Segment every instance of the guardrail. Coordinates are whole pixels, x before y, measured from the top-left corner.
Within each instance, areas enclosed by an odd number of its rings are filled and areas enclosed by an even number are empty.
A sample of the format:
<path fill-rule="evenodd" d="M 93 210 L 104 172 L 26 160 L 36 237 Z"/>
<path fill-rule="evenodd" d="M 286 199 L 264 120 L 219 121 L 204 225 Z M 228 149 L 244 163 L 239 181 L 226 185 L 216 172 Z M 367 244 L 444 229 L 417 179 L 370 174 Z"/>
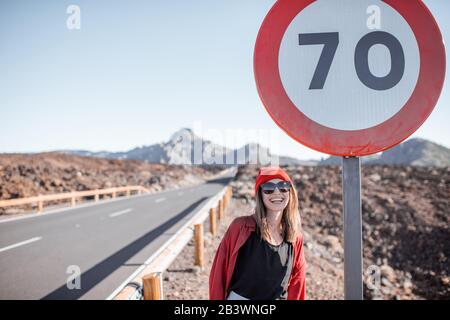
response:
<path fill-rule="evenodd" d="M 33 204 L 37 205 L 38 209 L 38 212 L 42 212 L 44 207 L 45 202 L 60 200 L 66 200 L 70 199 L 71 203 L 71 206 L 75 206 L 78 200 L 87 197 L 94 197 L 94 201 L 98 202 L 101 195 L 108 195 L 110 194 L 112 198 L 116 198 L 120 194 L 124 195 L 129 196 L 133 193 L 141 194 L 142 192 L 149 193 L 149 190 L 141 186 L 127 186 L 123 187 L 118 187 L 112 188 L 81 191 L 65 193 L 46 195 L 42 195 L 31 197 L 15 199 L 5 200 L 0 200 L 0 208 Z"/>
<path fill-rule="evenodd" d="M 163 287 L 162 274 L 169 266 L 193 237 L 195 238 L 195 253 L 193 259 L 194 265 L 203 269 L 204 265 L 203 223 L 209 216 L 210 230 L 213 236 L 216 234 L 217 226 L 217 221 L 223 220 L 225 209 L 229 202 L 232 196 L 232 190 L 231 186 L 226 186 L 218 193 L 213 197 L 169 239 L 139 268 L 125 281 L 125 284 L 116 289 L 107 299 L 110 300 L 133 300 L 137 299 L 152 300 L 163 300 Z"/>

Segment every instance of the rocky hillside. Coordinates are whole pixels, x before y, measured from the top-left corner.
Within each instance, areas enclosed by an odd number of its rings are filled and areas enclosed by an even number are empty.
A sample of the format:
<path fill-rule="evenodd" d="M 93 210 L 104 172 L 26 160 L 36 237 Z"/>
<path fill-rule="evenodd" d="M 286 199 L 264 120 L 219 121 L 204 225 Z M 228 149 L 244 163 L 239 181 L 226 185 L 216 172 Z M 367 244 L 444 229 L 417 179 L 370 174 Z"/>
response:
<path fill-rule="evenodd" d="M 362 163 L 369 165 L 402 165 L 421 166 L 444 167 L 450 166 L 450 149 L 443 146 L 427 140 L 418 138 L 413 138 L 402 143 L 382 153 L 365 157 L 362 158 Z M 319 162 L 319 165 L 341 165 L 342 161 L 341 157 L 336 157 L 332 156 Z"/>
<path fill-rule="evenodd" d="M 6 154 L 0 155 L 0 199 L 9 199 L 33 196 L 40 194 L 48 194 L 96 189 L 130 185 L 140 185 L 148 188 L 152 191 L 157 191 L 169 188 L 174 188 L 191 184 L 199 183 L 221 170 L 219 166 L 211 166 L 207 167 L 157 164 L 151 164 L 140 161 L 130 160 L 112 160 L 53 153 L 42 153 L 38 154 Z M 0 213 L 13 213 L 18 212 L 16 208 L 0 211 Z"/>
<path fill-rule="evenodd" d="M 450 149 L 440 145 L 424 139 L 415 138 L 407 141 L 398 146 L 384 152 L 382 154 L 377 164 L 413 165 L 416 166 L 430 166 L 443 167 L 450 166 Z"/>
<path fill-rule="evenodd" d="M 362 166 L 362 201 L 364 270 L 368 272 L 370 265 L 381 273 L 381 286 L 372 291 L 365 285 L 365 298 L 374 299 L 450 299 L 450 168 L 437 168 L 389 166 Z M 309 282 L 315 292 L 319 290 L 331 292 L 342 292 L 342 283 L 337 280 L 342 273 L 343 267 L 342 186 L 340 167 L 314 167 L 290 166 L 285 169 L 294 180 L 299 193 L 300 206 L 305 236 L 305 243 L 311 267 L 309 276 Z M 233 184 L 234 196 L 253 206 L 252 190 L 257 171 L 255 166 L 245 166 L 240 169 Z M 329 281 L 325 274 L 336 274 L 336 281 Z M 330 297 L 330 295 L 319 295 L 319 297 Z"/>

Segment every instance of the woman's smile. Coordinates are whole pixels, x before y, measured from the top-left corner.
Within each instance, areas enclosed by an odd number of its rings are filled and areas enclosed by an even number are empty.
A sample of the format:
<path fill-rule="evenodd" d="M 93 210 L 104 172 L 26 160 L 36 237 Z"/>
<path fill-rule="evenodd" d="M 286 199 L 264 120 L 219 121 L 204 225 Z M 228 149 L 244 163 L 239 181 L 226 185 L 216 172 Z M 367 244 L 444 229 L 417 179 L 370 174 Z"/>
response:
<path fill-rule="evenodd" d="M 280 204 L 284 202 L 283 201 L 286 199 L 284 197 L 280 196 L 275 196 L 277 197 L 273 197 L 269 199 L 269 201 L 276 204 Z"/>

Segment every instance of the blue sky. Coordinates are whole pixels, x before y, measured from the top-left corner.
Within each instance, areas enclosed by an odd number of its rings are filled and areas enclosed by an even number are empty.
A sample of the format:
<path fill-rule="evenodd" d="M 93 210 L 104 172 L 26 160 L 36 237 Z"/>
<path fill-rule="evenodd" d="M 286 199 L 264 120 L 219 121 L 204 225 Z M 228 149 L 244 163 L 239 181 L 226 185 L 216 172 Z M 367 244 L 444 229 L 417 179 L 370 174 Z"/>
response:
<path fill-rule="evenodd" d="M 279 137 L 279 153 L 305 159 L 327 156 L 302 146 L 283 133 L 274 123 L 264 109 L 257 94 L 253 74 L 253 50 L 257 32 L 264 17 L 274 2 L 265 0 L 212 0 L 86 1 L 76 0 L 66 1 L 0 0 L 0 152 L 33 152 L 60 149 L 78 149 L 120 151 L 165 141 L 178 129 L 200 123 L 206 138 L 216 139 L 211 129 L 221 132 L 232 129 L 259 129 L 277 133 Z M 450 86 L 447 81 L 438 104 L 428 120 L 413 136 L 427 138 L 450 148 Z M 425 0 L 438 22 L 446 42 L 450 44 L 450 0 Z M 73 3 L 81 8 L 81 30 L 70 30 L 66 27 L 67 7 Z"/>

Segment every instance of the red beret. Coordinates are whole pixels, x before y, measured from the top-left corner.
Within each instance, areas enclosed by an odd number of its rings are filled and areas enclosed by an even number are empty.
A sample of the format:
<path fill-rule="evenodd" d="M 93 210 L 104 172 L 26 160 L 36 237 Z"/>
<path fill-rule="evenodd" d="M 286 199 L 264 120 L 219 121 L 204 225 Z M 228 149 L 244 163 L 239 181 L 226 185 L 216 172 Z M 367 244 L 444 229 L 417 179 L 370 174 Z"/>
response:
<path fill-rule="evenodd" d="M 279 179 L 293 183 L 292 182 L 290 178 L 286 172 L 279 167 L 263 167 L 259 169 L 259 172 L 256 178 L 255 189 L 255 196 L 260 185 L 264 183 L 273 179 Z"/>

